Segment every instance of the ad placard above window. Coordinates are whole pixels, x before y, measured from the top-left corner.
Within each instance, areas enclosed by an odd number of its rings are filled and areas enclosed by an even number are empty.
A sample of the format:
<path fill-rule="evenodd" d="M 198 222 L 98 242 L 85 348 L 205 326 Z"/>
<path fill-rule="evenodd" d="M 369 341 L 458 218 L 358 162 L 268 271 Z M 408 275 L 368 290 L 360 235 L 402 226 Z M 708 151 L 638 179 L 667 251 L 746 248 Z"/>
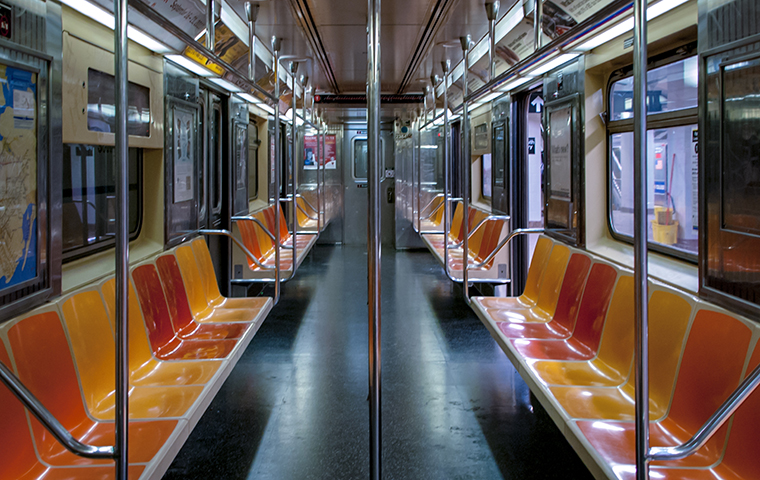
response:
<path fill-rule="evenodd" d="M 88 121 L 88 130 L 92 131 L 114 133 L 116 121 L 115 95 L 114 91 L 115 79 L 113 75 L 93 69 L 88 69 Z M 150 89 L 129 81 L 128 92 L 128 99 L 127 130 L 129 135 L 149 137 L 150 133 L 151 114 L 150 107 Z"/>

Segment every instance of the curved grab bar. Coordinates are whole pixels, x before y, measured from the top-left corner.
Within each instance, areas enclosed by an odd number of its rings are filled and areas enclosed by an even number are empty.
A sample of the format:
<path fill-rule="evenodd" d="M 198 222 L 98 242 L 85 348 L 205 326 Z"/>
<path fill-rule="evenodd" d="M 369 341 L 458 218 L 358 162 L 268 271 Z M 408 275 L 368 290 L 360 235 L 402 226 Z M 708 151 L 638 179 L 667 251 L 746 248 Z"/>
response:
<path fill-rule="evenodd" d="M 257 218 L 252 216 L 234 216 L 230 218 L 233 222 L 244 221 L 251 221 L 258 225 L 270 239 L 274 242 L 276 241 L 274 234 Z M 293 246 L 284 245 L 281 242 L 280 247 L 287 250 L 292 250 Z"/>
<path fill-rule="evenodd" d="M 232 235 L 231 231 L 220 229 L 202 229 L 197 232 L 204 235 L 212 235 L 225 236 L 230 238 L 247 256 L 253 260 L 256 265 L 265 270 L 276 270 L 276 267 L 267 266 L 262 264 L 247 248 L 242 242 Z"/>
<path fill-rule="evenodd" d="M 298 208 L 307 218 L 318 221 L 318 218 L 313 217 L 308 213 L 305 210 L 297 201 L 296 204 Z"/>
<path fill-rule="evenodd" d="M 501 249 L 505 246 L 515 237 L 522 234 L 535 234 L 544 232 L 543 228 L 527 228 L 523 229 L 517 229 L 513 231 L 501 242 L 497 246 L 483 261 L 477 264 L 472 265 L 473 268 L 479 268 L 484 266 L 488 264 L 498 253 Z"/>
<path fill-rule="evenodd" d="M 511 221 L 511 217 L 507 215 L 490 215 L 482 220 L 472 229 L 468 235 L 468 239 L 472 238 L 474 234 L 486 221 L 491 220 L 500 220 Z M 449 249 L 453 249 L 460 248 L 464 242 L 462 241 L 448 246 Z"/>
<path fill-rule="evenodd" d="M 752 372 L 691 438 L 681 445 L 670 447 L 651 447 L 647 456 L 652 460 L 677 460 L 685 458 L 693 454 L 708 442 L 715 433 L 735 412 L 741 405 L 756 389 L 760 384 L 760 364 Z"/>
<path fill-rule="evenodd" d="M 312 211 L 317 212 L 318 210 L 301 194 L 296 194 L 297 198 L 301 198 L 312 210 Z"/>
<path fill-rule="evenodd" d="M 7 366 L 0 362 L 0 379 L 14 395 L 54 437 L 58 441 L 69 451 L 79 456 L 94 459 L 112 459 L 116 458 L 114 446 L 96 446 L 85 444 L 76 439 L 42 404 L 13 373 Z"/>

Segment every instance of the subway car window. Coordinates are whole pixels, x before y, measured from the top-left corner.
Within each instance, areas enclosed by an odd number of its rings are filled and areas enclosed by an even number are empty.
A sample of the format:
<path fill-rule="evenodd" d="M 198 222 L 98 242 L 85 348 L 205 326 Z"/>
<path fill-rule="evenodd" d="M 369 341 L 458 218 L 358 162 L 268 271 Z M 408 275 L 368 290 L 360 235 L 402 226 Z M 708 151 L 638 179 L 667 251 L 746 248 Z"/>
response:
<path fill-rule="evenodd" d="M 258 198 L 258 151 L 260 144 L 257 125 L 253 122 L 249 124 L 248 133 L 248 147 L 249 151 L 248 162 L 248 191 L 249 201 Z"/>
<path fill-rule="evenodd" d="M 353 171 L 355 180 L 366 181 L 368 177 L 367 163 L 368 159 L 368 148 L 366 139 L 355 139 L 353 147 L 353 162 L 354 166 Z"/>
<path fill-rule="evenodd" d="M 114 94 L 115 76 L 93 69 L 88 69 L 88 87 L 87 124 L 88 130 L 100 132 L 114 132 L 115 126 L 115 109 Z M 150 89 L 129 81 L 128 94 L 129 101 L 127 119 L 127 129 L 129 135 L 148 137 L 150 133 L 151 114 L 150 109 Z"/>
<path fill-rule="evenodd" d="M 64 259 L 72 259 L 112 246 L 116 228 L 115 209 L 115 194 L 114 147 L 76 144 L 65 144 L 63 151 L 63 247 Z M 142 161 L 141 151 L 136 148 L 129 149 L 129 230 L 131 238 L 136 238 L 140 230 L 142 215 L 142 187 L 141 183 Z"/>
<path fill-rule="evenodd" d="M 648 239 L 654 249 L 695 260 L 698 250 L 699 211 L 698 204 L 698 127 L 695 110 L 697 105 L 697 57 L 690 57 L 651 70 L 648 76 L 648 129 L 647 133 L 648 211 Z M 612 121 L 608 124 L 608 182 L 609 218 L 613 234 L 632 242 L 633 226 L 633 146 L 632 101 L 633 87 L 632 76 L 614 82 L 610 88 L 609 110 Z"/>
<path fill-rule="evenodd" d="M 481 156 L 481 186 L 482 196 L 487 199 L 491 199 L 492 195 L 492 157 L 490 153 Z"/>

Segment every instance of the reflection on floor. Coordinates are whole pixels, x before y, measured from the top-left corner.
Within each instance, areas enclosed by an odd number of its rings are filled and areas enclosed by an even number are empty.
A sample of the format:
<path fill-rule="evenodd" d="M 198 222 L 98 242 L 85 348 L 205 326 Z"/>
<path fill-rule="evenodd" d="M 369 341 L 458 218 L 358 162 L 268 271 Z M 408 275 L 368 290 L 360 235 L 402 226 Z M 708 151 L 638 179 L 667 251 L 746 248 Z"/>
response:
<path fill-rule="evenodd" d="M 368 477 L 368 452 L 366 252 L 362 247 L 316 247 L 298 271 L 297 278 L 284 285 L 281 302 L 270 315 L 168 471 L 166 479 L 359 479 Z M 386 247 L 382 259 L 382 381 L 383 479 L 585 479 L 591 476 L 488 333 L 462 299 L 461 290 L 446 279 L 433 257 L 428 252 L 396 252 Z"/>

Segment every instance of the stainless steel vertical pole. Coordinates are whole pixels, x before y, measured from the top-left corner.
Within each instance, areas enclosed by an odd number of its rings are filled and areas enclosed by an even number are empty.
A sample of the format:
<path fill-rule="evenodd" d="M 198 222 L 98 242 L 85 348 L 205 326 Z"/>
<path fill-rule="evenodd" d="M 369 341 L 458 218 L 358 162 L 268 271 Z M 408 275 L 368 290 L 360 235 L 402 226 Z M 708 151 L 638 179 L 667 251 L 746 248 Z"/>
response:
<path fill-rule="evenodd" d="M 291 170 L 292 192 L 292 198 L 291 209 L 293 229 L 292 236 L 293 241 L 292 258 L 292 269 L 291 278 L 295 273 L 298 256 L 298 246 L 297 242 L 298 228 L 297 205 L 297 159 L 296 144 L 298 131 L 297 124 L 296 97 L 297 81 L 296 76 L 298 68 L 298 62 L 292 61 L 290 64 L 290 71 L 292 78 L 292 87 L 291 106 L 292 114 L 291 137 Z"/>
<path fill-rule="evenodd" d="M 421 188 L 422 184 L 421 179 L 421 131 L 422 128 L 419 117 L 417 120 L 417 130 L 416 161 L 417 183 L 417 210 L 416 212 L 417 228 L 418 233 L 422 234 L 421 223 L 421 211 L 422 207 L 421 202 L 422 201 Z"/>
<path fill-rule="evenodd" d="M 206 46 L 211 52 L 215 52 L 215 26 L 217 3 L 218 0 L 206 0 Z"/>
<path fill-rule="evenodd" d="M 439 80 L 438 76 L 432 73 L 430 78 L 432 87 L 431 88 L 432 98 L 433 102 L 432 107 L 433 112 L 432 113 L 432 118 L 435 119 L 437 115 L 437 99 L 435 90 Z"/>
<path fill-rule="evenodd" d="M 272 36 L 273 63 L 273 68 L 275 81 L 274 94 L 276 101 L 274 108 L 274 152 L 272 161 L 274 162 L 274 170 L 273 189 L 274 187 L 275 229 L 275 291 L 274 304 L 278 303 L 280 298 L 281 260 L 280 210 L 280 203 L 281 183 L 280 140 L 279 99 L 280 95 L 279 78 L 279 52 L 281 44 L 281 39 Z"/>
<path fill-rule="evenodd" d="M 537 50 L 542 47 L 543 40 L 542 35 L 543 4 L 543 0 L 534 0 L 534 50 Z"/>
<path fill-rule="evenodd" d="M 381 51 L 380 44 L 381 0 L 368 0 L 368 50 L 367 86 L 368 156 L 369 163 L 368 174 L 369 191 L 368 214 L 368 305 L 369 363 L 370 415 L 370 479 L 377 480 L 381 479 L 381 453 L 382 449 L 381 420 L 381 252 L 381 216 L 380 187 L 382 158 L 380 139 L 380 79 Z"/>
<path fill-rule="evenodd" d="M 495 58 L 494 54 L 495 50 L 495 25 L 499 13 L 500 3 L 499 1 L 489 1 L 485 3 L 486 12 L 489 23 L 489 81 L 495 79 Z"/>
<path fill-rule="evenodd" d="M 245 10 L 248 24 L 249 44 L 249 80 L 255 83 L 255 69 L 256 61 L 255 48 L 257 39 L 255 33 L 255 26 L 260 6 L 259 4 L 248 1 L 245 5 Z"/>
<path fill-rule="evenodd" d="M 635 402 L 636 424 L 635 447 L 637 474 L 637 480 L 649 480 L 649 393 L 648 354 L 648 253 L 647 160 L 647 55 L 646 0 L 634 0 L 634 89 L 633 93 L 634 107 L 634 285 L 636 329 Z"/>
<path fill-rule="evenodd" d="M 316 155 L 317 168 L 316 173 L 317 203 L 317 232 L 321 234 L 323 221 L 321 211 L 321 198 L 320 171 L 322 167 L 323 160 L 322 157 L 325 154 L 321 148 L 322 125 L 319 125 L 316 135 L 317 150 Z"/>
<path fill-rule="evenodd" d="M 468 278 L 469 252 L 469 245 L 468 238 L 470 233 L 469 229 L 470 177 L 470 134 L 468 112 L 469 103 L 467 99 L 468 91 L 468 71 L 469 67 L 468 56 L 471 43 L 471 35 L 460 37 L 460 39 L 463 55 L 463 63 L 464 67 L 463 78 L 463 106 L 461 126 L 462 132 L 461 166 L 462 176 L 463 226 L 465 232 L 463 242 L 463 289 L 466 302 L 470 304 Z"/>
<path fill-rule="evenodd" d="M 443 86 L 443 115 L 444 119 L 443 126 L 444 133 L 443 138 L 443 152 L 442 152 L 444 172 L 444 210 L 443 214 L 444 220 L 444 267 L 449 277 L 449 256 L 448 251 L 450 224 L 450 209 L 449 200 L 450 196 L 449 187 L 450 168 L 449 151 L 449 130 L 448 107 L 448 96 L 447 92 L 448 84 L 448 78 L 450 67 L 450 60 L 446 60 L 441 62 L 443 77 L 442 76 Z"/>
<path fill-rule="evenodd" d="M 116 204 L 115 281 L 115 299 L 116 311 L 115 320 L 116 340 L 115 405 L 115 442 L 116 480 L 124 480 L 128 479 L 128 390 L 129 369 L 128 328 L 129 217 L 128 188 L 129 175 L 128 154 L 129 144 L 127 126 L 128 104 L 128 25 L 127 0 L 115 0 L 114 7 L 115 24 L 114 39 L 116 114 L 115 137 Z"/>

